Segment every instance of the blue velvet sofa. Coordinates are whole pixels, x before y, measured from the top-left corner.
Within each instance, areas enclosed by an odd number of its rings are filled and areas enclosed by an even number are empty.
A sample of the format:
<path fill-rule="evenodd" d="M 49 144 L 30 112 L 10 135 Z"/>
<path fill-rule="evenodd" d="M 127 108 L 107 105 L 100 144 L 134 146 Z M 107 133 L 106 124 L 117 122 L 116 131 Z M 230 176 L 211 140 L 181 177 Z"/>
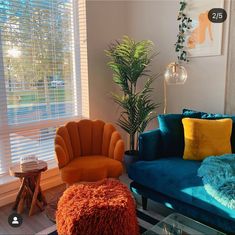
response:
<path fill-rule="evenodd" d="M 216 114 L 209 114 L 202 112 L 198 112 L 190 110 L 183 110 L 183 114 L 175 114 L 161 115 L 158 117 L 159 123 L 159 129 L 152 130 L 141 134 L 139 138 L 139 160 L 131 165 L 128 170 L 129 177 L 133 180 L 130 186 L 132 191 L 141 195 L 143 208 L 146 209 L 147 205 L 147 198 L 161 203 L 168 207 L 172 208 L 185 215 L 195 219 L 227 233 L 231 234 L 235 234 L 235 211 L 222 205 L 207 193 L 204 188 L 201 178 L 197 176 L 197 171 L 201 163 L 200 161 L 185 160 L 182 158 L 184 147 L 184 138 L 183 133 L 182 118 L 186 117 L 203 118 L 208 119 L 233 118 L 233 126 L 231 142 L 233 153 L 235 152 L 235 117 L 226 115 Z"/>

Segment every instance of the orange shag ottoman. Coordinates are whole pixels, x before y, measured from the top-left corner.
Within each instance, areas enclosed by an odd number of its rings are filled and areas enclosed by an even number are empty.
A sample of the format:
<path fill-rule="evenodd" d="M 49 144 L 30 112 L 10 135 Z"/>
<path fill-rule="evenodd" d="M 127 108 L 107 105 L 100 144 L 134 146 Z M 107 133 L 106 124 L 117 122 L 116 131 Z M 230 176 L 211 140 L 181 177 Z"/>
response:
<path fill-rule="evenodd" d="M 135 207 L 135 203 L 130 192 L 126 186 L 125 186 L 117 180 L 113 179 L 106 179 L 95 183 L 79 184 L 71 186 L 66 190 L 61 198 L 60 197 L 56 214 L 56 218 L 57 230 L 59 235 L 131 235 L 135 235 L 139 234 L 139 229 L 136 216 Z"/>

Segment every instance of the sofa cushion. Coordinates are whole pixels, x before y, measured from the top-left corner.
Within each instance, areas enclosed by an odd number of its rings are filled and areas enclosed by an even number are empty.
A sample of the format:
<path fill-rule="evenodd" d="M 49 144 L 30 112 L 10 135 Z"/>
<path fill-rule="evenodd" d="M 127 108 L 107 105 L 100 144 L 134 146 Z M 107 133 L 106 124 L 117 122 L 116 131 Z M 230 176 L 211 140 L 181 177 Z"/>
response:
<path fill-rule="evenodd" d="M 224 206 L 218 202 L 205 191 L 202 180 L 197 175 L 197 171 L 201 163 L 200 161 L 196 161 L 188 160 L 186 161 L 181 158 L 175 157 L 170 158 L 162 158 L 151 162 L 147 161 L 140 161 L 135 163 L 130 166 L 128 173 L 129 177 L 136 182 L 149 188 L 156 192 L 160 192 L 168 196 L 181 201 L 208 211 L 212 213 L 217 214 L 225 218 L 235 218 L 235 211 Z"/>
<path fill-rule="evenodd" d="M 192 115 L 197 114 L 198 116 L 199 119 L 203 114 L 206 114 L 204 112 L 196 111 L 197 110 L 185 109 L 185 107 L 182 111 L 182 114 L 187 115 Z"/>
<path fill-rule="evenodd" d="M 182 110 L 182 114 L 195 114 L 195 113 L 201 116 L 208 113 L 200 111 L 189 109 L 185 108 Z"/>
<path fill-rule="evenodd" d="M 222 114 L 217 114 L 209 113 L 198 111 L 187 109 L 183 109 L 182 113 L 187 115 L 190 114 L 201 115 L 201 118 L 206 119 L 213 120 L 218 119 L 231 118 L 233 122 L 233 124 L 231 137 L 230 141 L 231 140 L 232 153 L 235 153 L 235 117 L 234 115 Z"/>
<path fill-rule="evenodd" d="M 183 158 L 187 160 L 187 159 L 194 160 L 202 160 L 209 156 L 219 156 L 225 154 L 231 154 L 231 145 L 230 140 L 232 129 L 232 120 L 230 119 L 210 120 L 189 118 L 185 118 L 182 120 L 184 128 L 185 146 Z"/>
<path fill-rule="evenodd" d="M 146 132 L 140 134 L 139 139 L 139 158 L 140 160 L 151 161 L 161 157 L 162 155 L 162 145 L 161 132 L 159 129 L 155 129 L 155 130 L 146 131 Z"/>
<path fill-rule="evenodd" d="M 225 115 L 219 114 L 213 114 L 215 115 L 211 114 L 207 114 L 202 115 L 202 118 L 205 119 L 213 120 L 218 119 L 231 118 L 233 123 L 232 124 L 232 132 L 230 140 L 231 141 L 232 153 L 235 153 L 235 116 L 229 115 L 223 114 Z"/>
<path fill-rule="evenodd" d="M 184 133 L 182 121 L 182 118 L 189 117 L 196 118 L 200 118 L 201 114 L 193 113 L 188 113 L 186 114 L 170 114 L 160 115 L 158 116 L 159 128 L 161 132 L 163 146 L 162 147 L 162 153 L 164 157 L 168 157 L 177 156 L 181 157 L 183 156 L 184 148 Z"/>

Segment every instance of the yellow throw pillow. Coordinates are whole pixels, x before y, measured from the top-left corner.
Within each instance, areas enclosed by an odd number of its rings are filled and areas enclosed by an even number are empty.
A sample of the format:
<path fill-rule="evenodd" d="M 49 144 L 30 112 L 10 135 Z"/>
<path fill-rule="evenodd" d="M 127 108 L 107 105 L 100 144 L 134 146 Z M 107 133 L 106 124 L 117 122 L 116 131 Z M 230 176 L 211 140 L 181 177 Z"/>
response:
<path fill-rule="evenodd" d="M 231 153 L 231 146 L 230 139 L 232 131 L 232 120 L 230 119 L 210 120 L 190 118 L 185 118 L 181 121 L 183 122 L 184 132 L 185 145 L 184 154 L 183 158 L 190 160 L 202 160 L 209 156 L 217 156 Z"/>

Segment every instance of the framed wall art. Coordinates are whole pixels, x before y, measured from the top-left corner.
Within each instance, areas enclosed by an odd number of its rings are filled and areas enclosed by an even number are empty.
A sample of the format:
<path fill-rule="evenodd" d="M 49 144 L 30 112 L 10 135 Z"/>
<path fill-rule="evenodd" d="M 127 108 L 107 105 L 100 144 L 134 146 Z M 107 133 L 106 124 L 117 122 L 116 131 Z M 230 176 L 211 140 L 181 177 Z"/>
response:
<path fill-rule="evenodd" d="M 186 38 L 186 45 L 188 49 L 188 57 L 206 56 L 210 56 L 221 55 L 223 27 L 223 23 L 214 23 L 210 21 L 208 17 L 208 13 L 211 9 L 216 8 L 224 8 L 224 0 L 187 0 L 187 16 L 192 19 L 191 28 L 189 33 Z"/>

